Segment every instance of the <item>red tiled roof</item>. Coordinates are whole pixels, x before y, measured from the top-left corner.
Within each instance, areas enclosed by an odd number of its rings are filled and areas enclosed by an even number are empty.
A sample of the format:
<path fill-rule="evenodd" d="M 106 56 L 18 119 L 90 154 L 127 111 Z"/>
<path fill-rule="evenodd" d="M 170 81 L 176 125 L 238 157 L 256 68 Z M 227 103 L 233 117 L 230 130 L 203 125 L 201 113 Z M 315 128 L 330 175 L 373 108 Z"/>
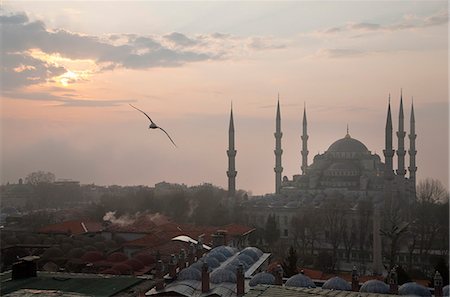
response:
<path fill-rule="evenodd" d="M 70 220 L 72 221 L 67 221 L 56 224 L 46 226 L 39 229 L 38 232 L 45 233 L 70 233 L 76 235 L 91 232 L 98 232 L 102 231 L 102 224 L 97 222 L 93 222 L 78 220 Z"/>
<path fill-rule="evenodd" d="M 227 232 L 229 236 L 243 236 L 255 230 L 255 228 L 244 225 L 236 224 L 230 224 L 217 229 L 228 231 Z"/>
<path fill-rule="evenodd" d="M 156 227 L 158 227 L 166 224 L 170 224 L 170 218 L 166 216 L 159 214 L 149 215 L 151 214 L 142 214 L 135 219 L 131 224 L 111 224 L 107 229 L 108 231 L 115 232 L 138 233 L 148 233 L 152 231 Z"/>

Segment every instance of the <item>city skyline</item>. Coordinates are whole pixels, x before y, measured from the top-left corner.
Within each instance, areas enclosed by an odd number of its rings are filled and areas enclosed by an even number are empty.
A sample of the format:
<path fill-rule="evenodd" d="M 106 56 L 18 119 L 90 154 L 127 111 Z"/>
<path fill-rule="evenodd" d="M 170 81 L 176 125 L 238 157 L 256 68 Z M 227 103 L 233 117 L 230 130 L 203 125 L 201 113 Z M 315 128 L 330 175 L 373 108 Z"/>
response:
<path fill-rule="evenodd" d="M 438 179 L 448 188 L 449 140 L 448 117 L 448 9 L 446 1 L 426 2 L 323 2 L 203 3 L 119 2 L 115 3 L 51 2 L 42 3 L 13 1 L 5 3 L 2 12 L 2 60 L 6 63 L 2 75 L 2 156 L 1 183 L 14 182 L 35 170 L 51 171 L 58 177 L 79 180 L 83 183 L 134 185 L 152 185 L 161 181 L 192 184 L 207 182 L 227 188 L 227 159 L 229 114 L 231 100 L 233 104 L 236 157 L 236 188 L 260 194 L 274 192 L 276 94 L 280 94 L 283 175 L 301 174 L 301 142 L 303 107 L 307 107 L 309 164 L 318 152 L 322 153 L 336 140 L 345 136 L 348 123 L 350 135 L 362 142 L 383 160 L 384 130 L 389 92 L 395 133 L 402 88 L 405 119 L 409 119 L 411 103 L 413 99 L 416 119 L 418 181 L 428 177 Z M 169 131 L 179 149 L 174 148 L 162 131 L 147 130 L 147 120 L 130 107 L 129 102 L 150 113 L 154 121 Z M 404 129 L 409 133 L 408 121 Z M 394 136 L 394 150 L 398 142 Z"/>

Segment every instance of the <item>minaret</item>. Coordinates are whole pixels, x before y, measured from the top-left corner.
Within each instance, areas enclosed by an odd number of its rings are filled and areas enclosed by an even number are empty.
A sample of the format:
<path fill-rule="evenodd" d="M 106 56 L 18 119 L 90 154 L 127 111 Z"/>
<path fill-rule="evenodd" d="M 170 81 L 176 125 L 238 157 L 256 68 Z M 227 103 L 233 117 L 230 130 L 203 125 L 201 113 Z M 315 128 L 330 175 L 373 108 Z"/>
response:
<path fill-rule="evenodd" d="M 392 121 L 390 103 L 390 94 L 389 96 L 389 100 L 387 118 L 385 130 L 385 148 L 383 151 L 385 158 L 385 170 L 384 174 L 386 179 L 390 179 L 389 180 L 393 178 L 393 159 L 394 151 L 392 145 L 392 132 L 393 134 Z"/>
<path fill-rule="evenodd" d="M 386 218 L 389 218 L 391 212 L 392 204 L 392 185 L 394 176 L 393 167 L 393 159 L 394 151 L 392 145 L 392 133 L 393 133 L 391 112 L 390 105 L 390 94 L 389 96 L 389 101 L 387 117 L 386 125 L 385 130 L 385 148 L 383 151 L 385 157 L 384 182 L 384 196 L 385 218 L 384 222 L 387 222 Z"/>
<path fill-rule="evenodd" d="M 275 157 L 275 169 L 274 167 L 275 175 L 275 193 L 279 195 L 280 191 L 282 177 L 281 177 L 283 169 L 281 165 L 281 156 L 283 152 L 281 148 L 281 140 L 282 136 L 281 127 L 281 118 L 280 114 L 279 95 L 278 96 L 277 110 L 276 117 L 276 132 L 274 133 L 275 139 L 275 151 L 274 149 Z"/>
<path fill-rule="evenodd" d="M 406 173 L 405 166 L 405 154 L 406 152 L 404 148 L 404 140 L 406 133 L 404 129 L 404 118 L 403 109 L 402 94 L 402 90 L 401 92 L 400 105 L 399 116 L 398 133 L 397 131 L 398 145 L 397 151 L 398 163 L 398 168 L 396 172 L 398 176 L 400 176 L 404 177 Z"/>
<path fill-rule="evenodd" d="M 231 106 L 230 120 L 229 127 L 229 147 L 227 151 L 228 159 L 228 169 L 227 173 L 228 179 L 228 196 L 230 197 L 234 197 L 235 195 L 236 187 L 235 180 L 237 173 L 235 169 L 235 158 L 237 151 L 235 150 L 234 133 L 234 128 L 233 111 Z"/>
<path fill-rule="evenodd" d="M 417 170 L 415 158 L 417 152 L 415 146 L 415 140 L 417 135 L 415 133 L 415 120 L 413 102 L 411 106 L 410 127 L 410 132 L 409 136 L 410 144 L 409 154 L 410 160 L 410 164 L 408 168 L 409 170 L 409 178 L 411 182 L 412 186 L 412 193 L 413 197 L 411 198 L 415 199 L 416 191 L 416 172 Z"/>
<path fill-rule="evenodd" d="M 303 132 L 301 137 L 302 141 L 302 149 L 301 153 L 302 157 L 302 164 L 301 168 L 302 172 L 302 176 L 306 174 L 306 169 L 308 165 L 308 161 L 307 157 L 309 152 L 307 148 L 307 142 L 309 137 L 307 134 L 307 124 L 306 109 L 306 105 L 304 106 L 303 123 Z"/>

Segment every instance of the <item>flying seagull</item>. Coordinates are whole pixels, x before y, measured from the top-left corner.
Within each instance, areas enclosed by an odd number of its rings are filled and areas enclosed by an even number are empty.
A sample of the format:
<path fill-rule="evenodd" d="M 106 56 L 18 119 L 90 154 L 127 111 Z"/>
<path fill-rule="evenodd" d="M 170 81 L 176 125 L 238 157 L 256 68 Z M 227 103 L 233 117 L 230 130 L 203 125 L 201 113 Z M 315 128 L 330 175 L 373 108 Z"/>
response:
<path fill-rule="evenodd" d="M 149 129 L 159 129 L 163 131 L 167 136 L 173 144 L 176 148 L 177 147 L 173 140 L 172 139 L 166 131 L 162 128 L 156 125 L 152 120 L 145 112 L 134 106 L 130 104 L 128 104 L 132 107 L 137 110 L 141 112 L 150 120 L 151 124 L 149 125 Z"/>

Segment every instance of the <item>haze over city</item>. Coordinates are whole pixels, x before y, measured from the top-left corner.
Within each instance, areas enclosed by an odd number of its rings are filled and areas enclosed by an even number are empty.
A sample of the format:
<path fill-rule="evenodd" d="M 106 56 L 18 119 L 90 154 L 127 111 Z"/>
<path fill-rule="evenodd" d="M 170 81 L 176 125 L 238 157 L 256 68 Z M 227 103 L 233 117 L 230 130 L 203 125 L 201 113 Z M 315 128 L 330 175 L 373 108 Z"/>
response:
<path fill-rule="evenodd" d="M 226 188 L 227 175 L 228 118 L 232 101 L 235 120 L 237 188 L 260 194 L 274 192 L 274 139 L 276 106 L 278 94 L 280 99 L 284 175 L 290 176 L 301 173 L 301 129 L 304 103 L 308 112 L 309 162 L 318 152 L 322 153 L 336 140 L 345 136 L 347 124 L 351 135 L 383 158 L 384 134 L 388 97 L 391 93 L 394 132 L 397 128 L 398 107 L 402 88 L 405 118 L 409 119 L 411 103 L 414 99 L 417 140 L 417 179 L 438 178 L 448 190 L 449 141 L 448 66 L 448 1 L 386 2 L 206 2 L 43 2 L 5 1 L 2 6 L 2 40 L 1 183 L 13 182 L 33 171 L 41 170 L 53 172 L 58 177 L 105 185 L 151 185 L 163 181 L 192 185 L 207 182 Z M 130 106 L 129 102 L 143 110 L 175 140 L 176 149 L 162 131 L 148 130 L 148 120 Z"/>

